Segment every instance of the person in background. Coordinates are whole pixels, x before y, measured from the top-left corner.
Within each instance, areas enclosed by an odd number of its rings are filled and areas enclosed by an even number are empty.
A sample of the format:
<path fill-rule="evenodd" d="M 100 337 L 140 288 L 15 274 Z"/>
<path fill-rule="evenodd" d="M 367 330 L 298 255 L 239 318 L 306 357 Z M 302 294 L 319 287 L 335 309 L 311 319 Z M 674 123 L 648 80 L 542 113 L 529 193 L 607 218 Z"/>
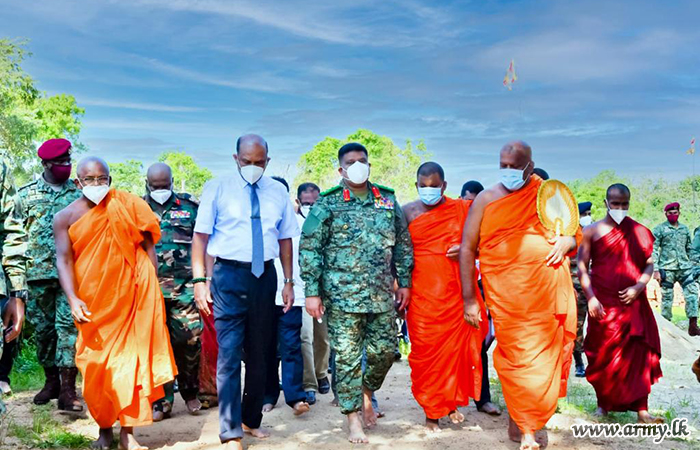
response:
<path fill-rule="evenodd" d="M 532 173 L 538 176 L 543 180 L 549 180 L 550 176 L 549 175 L 544 169 L 540 168 L 534 168 Z"/>
<path fill-rule="evenodd" d="M 460 197 L 464 200 L 474 200 L 479 193 L 484 190 L 483 185 L 479 182 L 475 180 L 471 180 L 463 184 Z"/>
<path fill-rule="evenodd" d="M 571 275 L 573 284 L 577 294 L 577 332 L 574 350 L 575 372 L 575 377 L 585 377 L 585 365 L 583 359 L 584 328 L 586 318 L 588 314 L 588 301 L 582 289 L 578 273 L 578 261 L 577 257 L 573 257 L 570 261 Z M 592 202 L 580 202 L 578 206 L 581 227 L 584 228 L 592 223 L 592 218 L 591 214 L 592 206 Z"/>

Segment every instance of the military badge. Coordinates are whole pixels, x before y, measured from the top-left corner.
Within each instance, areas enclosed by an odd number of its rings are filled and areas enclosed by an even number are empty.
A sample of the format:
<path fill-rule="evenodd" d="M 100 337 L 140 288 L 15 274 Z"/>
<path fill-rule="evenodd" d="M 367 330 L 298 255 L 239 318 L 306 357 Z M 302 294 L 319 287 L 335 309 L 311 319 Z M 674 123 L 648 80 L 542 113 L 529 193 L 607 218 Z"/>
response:
<path fill-rule="evenodd" d="M 191 213 L 189 211 L 181 210 L 170 211 L 170 218 L 173 219 L 178 219 L 182 220 L 183 219 L 188 219 L 191 217 Z"/>
<path fill-rule="evenodd" d="M 394 202 L 392 199 L 384 197 L 379 197 L 381 198 L 375 198 L 374 205 L 375 209 L 379 209 L 392 210 L 394 209 Z"/>

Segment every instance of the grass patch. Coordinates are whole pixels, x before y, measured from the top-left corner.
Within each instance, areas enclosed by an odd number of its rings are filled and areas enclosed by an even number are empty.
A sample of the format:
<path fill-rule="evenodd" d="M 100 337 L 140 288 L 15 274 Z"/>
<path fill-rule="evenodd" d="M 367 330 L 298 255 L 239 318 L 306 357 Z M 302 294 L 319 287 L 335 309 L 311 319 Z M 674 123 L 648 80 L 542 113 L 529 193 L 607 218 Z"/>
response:
<path fill-rule="evenodd" d="M 89 448 L 92 442 L 92 438 L 79 434 L 73 433 L 68 431 L 58 422 L 53 417 L 51 412 L 53 407 L 50 405 L 32 407 L 32 426 L 22 425 L 9 422 L 9 435 L 13 436 L 19 440 L 22 444 L 30 448 L 47 449 L 61 448 L 76 449 L 80 449 Z"/>
<path fill-rule="evenodd" d="M 45 379 L 43 369 L 37 359 L 37 351 L 36 347 L 33 343 L 25 341 L 25 342 L 15 360 L 12 371 L 10 375 L 12 389 L 16 392 L 31 390 L 38 390 L 43 387 Z"/>
<path fill-rule="evenodd" d="M 688 331 L 688 319 L 685 313 L 685 309 L 675 305 L 672 309 L 672 323 L 678 327 L 684 330 Z"/>

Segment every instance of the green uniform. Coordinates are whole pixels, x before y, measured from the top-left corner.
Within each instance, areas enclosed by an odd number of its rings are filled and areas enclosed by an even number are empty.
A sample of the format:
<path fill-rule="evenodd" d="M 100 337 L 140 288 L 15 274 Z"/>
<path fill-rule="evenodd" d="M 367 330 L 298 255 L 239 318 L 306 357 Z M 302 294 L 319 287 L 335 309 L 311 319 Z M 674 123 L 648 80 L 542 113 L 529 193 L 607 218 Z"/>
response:
<path fill-rule="evenodd" d="M 681 284 L 685 299 L 685 306 L 686 316 L 690 318 L 698 316 L 698 287 L 693 276 L 693 264 L 690 258 L 693 254 L 690 231 L 685 225 L 679 223 L 675 227 L 667 221 L 654 228 L 653 233 L 655 240 L 653 250 L 653 259 L 655 270 L 661 272 L 662 278 L 661 286 L 662 294 L 662 316 L 668 320 L 672 320 L 673 289 L 676 282 Z"/>
<path fill-rule="evenodd" d="M 336 351 L 336 368 L 338 392 L 341 410 L 345 415 L 360 410 L 362 403 L 362 385 L 373 391 L 380 388 L 393 362 L 396 339 L 394 300 L 394 279 L 402 289 L 410 287 L 413 264 L 413 249 L 405 218 L 392 189 L 370 184 L 367 199 L 359 199 L 342 184 L 321 194 L 304 223 L 300 245 L 300 258 L 301 276 L 305 283 L 305 297 L 320 296 L 326 309 L 331 346 Z M 363 377 L 361 365 L 363 350 L 367 356 L 367 367 Z"/>
<path fill-rule="evenodd" d="M 588 312 L 588 308 L 587 299 L 582 289 L 579 277 L 578 276 L 578 262 L 576 256 L 570 260 L 570 269 L 573 284 L 577 297 L 577 331 L 575 343 L 575 352 L 583 353 L 584 331 L 585 322 Z"/>
<path fill-rule="evenodd" d="M 199 312 L 194 301 L 191 261 L 191 246 L 198 207 L 198 203 L 188 194 L 179 194 L 173 193 L 163 206 L 148 196 L 144 198 L 154 212 L 160 217 L 161 238 L 156 247 L 159 264 L 158 273 L 160 285 L 165 299 L 167 324 L 178 371 L 177 381 L 181 395 L 185 401 L 196 399 L 199 388 L 199 365 L 201 348 L 200 337 L 202 330 L 202 325 Z M 169 408 L 174 401 L 173 384 L 169 383 L 165 388 Z"/>
<path fill-rule="evenodd" d="M 0 241 L 2 245 L 0 253 L 3 273 L 0 277 L 0 308 L 3 312 L 7 300 L 11 291 L 27 290 L 26 274 L 27 256 L 27 236 L 23 222 L 23 213 L 20 200 L 18 199 L 16 189 L 7 161 L 4 156 L 0 156 Z M 2 354 L 4 339 L 0 338 L 0 357 Z M 0 413 L 5 411 L 4 405 L 0 399 Z M 0 332 L 4 330 L 0 321 Z"/>
<path fill-rule="evenodd" d="M 57 187 L 53 187 L 42 177 L 20 188 L 18 193 L 22 203 L 28 237 L 28 254 L 27 277 L 29 285 L 29 301 L 27 307 L 27 317 L 34 327 L 39 362 L 44 368 L 58 367 L 75 368 L 75 346 L 77 335 L 77 330 L 72 317 L 69 303 L 58 281 L 55 244 L 53 233 L 53 219 L 56 214 L 81 196 L 81 192 L 72 181 L 67 181 Z"/>

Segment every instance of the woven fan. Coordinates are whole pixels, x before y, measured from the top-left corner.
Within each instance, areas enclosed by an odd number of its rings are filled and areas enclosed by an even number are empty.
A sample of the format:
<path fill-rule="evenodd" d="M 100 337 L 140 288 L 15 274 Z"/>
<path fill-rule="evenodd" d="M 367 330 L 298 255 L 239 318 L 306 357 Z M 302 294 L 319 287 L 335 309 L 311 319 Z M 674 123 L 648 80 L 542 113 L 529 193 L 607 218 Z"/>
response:
<path fill-rule="evenodd" d="M 565 235 L 568 236 L 574 236 L 578 230 L 579 224 L 579 216 L 578 207 L 575 198 L 567 186 L 563 183 L 557 180 L 547 180 L 542 183 L 538 191 L 537 200 L 537 210 L 540 221 L 545 228 L 555 232 L 557 236 Z"/>

